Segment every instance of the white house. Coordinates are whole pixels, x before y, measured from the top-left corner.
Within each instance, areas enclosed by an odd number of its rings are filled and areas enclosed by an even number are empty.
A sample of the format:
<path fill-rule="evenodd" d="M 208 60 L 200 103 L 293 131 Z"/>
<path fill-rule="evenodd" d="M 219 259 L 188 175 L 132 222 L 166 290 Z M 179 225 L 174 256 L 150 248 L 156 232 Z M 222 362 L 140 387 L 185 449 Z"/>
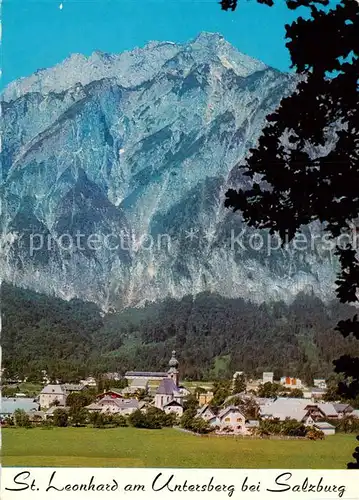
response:
<path fill-rule="evenodd" d="M 87 387 L 96 387 L 97 385 L 95 378 L 90 376 L 91 377 L 87 377 L 87 378 L 80 381 L 81 384 Z"/>
<path fill-rule="evenodd" d="M 338 418 L 342 418 L 346 416 L 348 416 L 352 414 L 354 410 L 352 406 L 346 403 L 334 403 L 333 406 L 338 415 Z"/>
<path fill-rule="evenodd" d="M 169 403 L 165 405 L 164 404 L 163 410 L 166 414 L 173 413 L 174 413 L 179 417 L 181 417 L 183 414 L 183 408 L 182 404 L 174 400 Z"/>
<path fill-rule="evenodd" d="M 273 383 L 274 377 L 274 373 L 272 372 L 263 372 L 262 379 L 262 383 L 264 384 L 270 382 L 268 383 Z"/>
<path fill-rule="evenodd" d="M 334 435 L 335 433 L 335 426 L 327 422 L 318 422 L 313 425 L 313 427 L 316 429 L 321 431 L 326 435 Z"/>
<path fill-rule="evenodd" d="M 322 389 L 327 389 L 327 384 L 325 379 L 314 379 L 313 382 L 314 387 Z"/>
<path fill-rule="evenodd" d="M 62 386 L 67 395 L 68 395 L 74 392 L 80 392 L 85 389 L 85 386 L 82 384 L 63 384 Z"/>
<path fill-rule="evenodd" d="M 199 409 L 197 411 L 196 417 L 202 418 L 208 422 L 213 422 L 216 420 L 216 416 L 215 414 L 208 404 L 206 404 Z"/>
<path fill-rule="evenodd" d="M 42 408 L 48 408 L 52 405 L 58 403 L 58 406 L 65 406 L 66 400 L 67 395 L 65 390 L 62 385 L 56 384 L 57 385 L 50 384 L 45 386 L 40 393 L 39 398 L 39 403 Z"/>
<path fill-rule="evenodd" d="M 220 432 L 227 428 L 232 432 L 236 434 L 246 434 L 249 432 L 246 428 L 246 420 L 244 416 L 240 411 L 238 407 L 234 406 L 229 406 L 221 411 L 217 416 L 219 424 Z"/>
<path fill-rule="evenodd" d="M 220 427 L 220 421 L 217 416 L 214 412 L 209 406 L 210 405 L 206 404 L 197 410 L 196 417 L 201 418 L 210 424 L 210 426 L 215 427 Z"/>
<path fill-rule="evenodd" d="M 86 409 L 91 413 L 95 412 L 104 413 L 114 414 L 129 415 L 138 409 L 139 409 L 139 402 L 135 399 L 112 398 L 108 396 L 105 396 L 99 401 L 86 406 Z"/>

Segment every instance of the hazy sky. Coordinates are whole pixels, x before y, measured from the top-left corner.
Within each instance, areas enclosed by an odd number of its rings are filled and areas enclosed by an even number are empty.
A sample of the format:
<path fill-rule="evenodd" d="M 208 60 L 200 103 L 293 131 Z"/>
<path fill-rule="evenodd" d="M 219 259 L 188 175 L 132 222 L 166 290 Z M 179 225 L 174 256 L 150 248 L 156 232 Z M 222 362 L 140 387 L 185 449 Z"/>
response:
<path fill-rule="evenodd" d="M 72 53 L 79 52 L 89 56 L 94 50 L 116 53 L 142 45 L 151 40 L 164 40 L 178 42 L 183 42 L 194 37 L 201 31 L 219 32 L 241 51 L 280 69 L 287 70 L 290 63 L 284 39 L 285 30 L 284 25 L 299 15 L 288 10 L 283 0 L 278 0 L 276 6 L 271 8 L 259 4 L 254 0 L 242 0 L 237 12 L 222 12 L 217 0 L 3 0 L 2 7 L 3 42 L 2 61 L 3 78 L 1 82 L 2 86 L 17 78 L 31 74 L 38 69 L 51 66 L 61 61 Z"/>

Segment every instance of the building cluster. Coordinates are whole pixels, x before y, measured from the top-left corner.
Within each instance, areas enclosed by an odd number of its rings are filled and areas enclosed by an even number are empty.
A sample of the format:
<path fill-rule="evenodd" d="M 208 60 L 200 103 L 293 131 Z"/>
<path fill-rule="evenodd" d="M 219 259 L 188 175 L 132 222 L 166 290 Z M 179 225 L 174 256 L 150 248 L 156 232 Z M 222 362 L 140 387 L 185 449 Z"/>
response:
<path fill-rule="evenodd" d="M 153 406 L 162 410 L 166 413 L 174 413 L 180 417 L 183 413 L 183 399 L 191 393 L 179 383 L 178 363 L 174 350 L 169 363 L 169 370 L 165 372 L 144 372 L 138 371 L 126 372 L 125 376 L 129 385 L 124 389 L 113 389 L 97 395 L 94 402 L 85 407 L 90 413 L 95 412 L 109 414 L 116 414 L 127 416 L 137 410 L 145 411 L 148 407 Z M 66 405 L 68 396 L 74 392 L 80 393 L 84 388 L 94 386 L 91 379 L 86 386 L 82 380 L 80 384 L 47 384 L 35 399 L 21 397 L 9 398 L 2 398 L 0 412 L 0 418 L 5 418 L 13 415 L 16 409 L 24 410 L 31 418 L 36 416 L 35 420 L 41 418 L 45 420 L 52 417 L 57 407 L 67 409 Z M 138 394 L 142 391 L 149 402 L 139 400 Z"/>
<path fill-rule="evenodd" d="M 241 393 L 228 397 L 220 411 L 216 412 L 211 408 L 211 402 L 214 396 L 213 391 L 208 391 L 199 395 L 200 408 L 197 412 L 197 416 L 207 421 L 209 425 L 215 427 L 218 433 L 228 433 L 246 435 L 253 434 L 254 429 L 258 428 L 261 420 L 269 420 L 283 422 L 287 420 L 292 420 L 321 431 L 326 435 L 335 434 L 334 422 L 348 416 L 354 419 L 359 419 L 359 411 L 352 408 L 349 404 L 334 402 L 324 402 L 322 398 L 327 388 L 326 379 L 314 379 L 313 383 L 314 387 L 306 387 L 299 378 L 291 377 L 282 377 L 278 383 L 285 389 L 298 389 L 302 391 L 303 397 L 281 397 L 265 398 L 256 396 L 250 393 L 267 383 L 275 384 L 273 372 L 264 372 L 261 380 L 246 382 L 246 390 Z M 246 419 L 243 407 L 247 402 L 257 409 L 257 419 Z M 233 376 L 233 381 L 244 374 L 243 372 L 236 372 Z M 242 405 L 232 405 L 233 400 L 242 401 Z"/>
<path fill-rule="evenodd" d="M 246 382 L 246 388 L 243 392 L 230 396 L 218 410 L 211 407 L 211 402 L 214 396 L 213 391 L 209 390 L 198 395 L 199 408 L 195 416 L 204 420 L 219 434 L 228 434 L 251 435 L 260 427 L 260 422 L 265 420 L 283 422 L 289 419 L 320 430 L 325 434 L 334 434 L 336 429 L 332 422 L 347 417 L 359 419 L 359 410 L 355 410 L 349 404 L 323 402 L 322 396 L 327 387 L 325 379 L 314 379 L 314 387 L 307 388 L 297 377 L 282 377 L 279 382 L 285 389 L 300 389 L 304 397 L 279 397 L 265 398 L 254 395 L 252 390 L 269 383 L 274 384 L 274 372 L 264 372 L 261 380 Z M 184 410 L 184 400 L 191 392 L 179 382 L 179 364 L 173 350 L 168 371 L 128 371 L 125 375 L 128 385 L 123 389 L 111 389 L 97 395 L 92 403 L 85 407 L 89 413 L 97 413 L 127 416 L 138 410 L 146 412 L 148 408 L 154 407 L 181 417 Z M 70 394 L 79 393 L 87 387 L 93 387 L 97 383 L 91 377 L 78 384 L 53 384 L 47 383 L 36 399 L 26 398 L 23 393 L 11 398 L 1 398 L 0 418 L 12 416 L 17 408 L 24 410 L 34 422 L 52 418 L 55 410 L 59 408 L 68 409 L 67 401 Z M 246 404 L 255 409 L 256 418 L 250 419 L 246 418 Z M 244 376 L 244 372 L 236 372 L 233 377 L 233 382 L 238 377 Z M 119 379 L 120 374 L 108 374 L 113 381 Z"/>
<path fill-rule="evenodd" d="M 259 428 L 260 420 L 269 420 L 283 422 L 290 420 L 303 424 L 308 427 L 313 427 L 327 435 L 335 434 L 335 426 L 332 422 L 348 417 L 355 419 L 359 419 L 359 410 L 354 410 L 349 404 L 343 403 L 330 403 L 313 401 L 303 398 L 290 398 L 286 397 L 270 398 L 262 398 L 248 394 L 244 392 L 227 398 L 223 408 L 216 412 L 212 409 L 209 403 L 204 404 L 197 412 L 197 416 L 202 418 L 212 426 L 216 428 L 218 433 L 228 433 L 244 435 L 248 435 L 253 434 L 254 429 Z M 257 409 L 257 419 L 246 419 L 243 407 L 248 403 Z M 234 405 L 230 402 L 237 399 L 242 401 L 242 405 Z"/>

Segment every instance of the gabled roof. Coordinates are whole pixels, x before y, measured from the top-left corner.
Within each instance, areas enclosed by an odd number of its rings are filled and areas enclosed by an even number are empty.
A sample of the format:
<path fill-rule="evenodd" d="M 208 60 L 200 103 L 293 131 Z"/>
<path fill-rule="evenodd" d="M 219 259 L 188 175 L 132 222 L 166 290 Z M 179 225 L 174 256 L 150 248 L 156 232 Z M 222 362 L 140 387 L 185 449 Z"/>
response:
<path fill-rule="evenodd" d="M 47 415 L 51 415 L 58 409 L 64 410 L 68 410 L 70 409 L 69 407 L 61 406 L 52 406 L 44 413 Z"/>
<path fill-rule="evenodd" d="M 158 378 L 162 378 L 167 377 L 167 372 L 150 372 L 132 371 L 128 371 L 125 373 L 125 377 L 142 377 L 153 378 L 151 377 Z"/>
<path fill-rule="evenodd" d="M 218 414 L 218 418 L 221 419 L 226 415 L 231 412 L 234 412 L 239 413 L 244 419 L 244 416 L 238 407 L 234 406 L 230 406 L 226 408 L 225 408 Z"/>
<path fill-rule="evenodd" d="M 349 413 L 353 412 L 353 409 L 349 404 L 345 403 L 334 403 L 333 406 L 337 413 L 345 412 Z"/>
<path fill-rule="evenodd" d="M 318 407 L 322 410 L 327 417 L 334 417 L 334 418 L 338 416 L 338 414 L 333 404 L 331 403 L 318 403 Z"/>
<path fill-rule="evenodd" d="M 316 422 L 318 423 L 313 424 L 313 426 L 319 429 L 335 429 L 335 426 L 327 422 Z"/>
<path fill-rule="evenodd" d="M 316 412 L 320 412 L 324 417 L 325 415 L 324 411 L 320 408 L 318 404 L 312 403 L 310 404 L 309 404 L 303 409 L 305 410 L 309 413 L 313 411 Z"/>
<path fill-rule="evenodd" d="M 116 399 L 115 402 L 117 407 L 121 408 L 119 409 L 133 408 L 138 409 L 139 407 L 139 402 L 135 399 Z"/>
<path fill-rule="evenodd" d="M 143 388 L 143 389 L 147 388 L 148 384 L 148 380 L 144 379 L 142 379 L 136 378 L 131 381 L 130 387 L 133 388 Z"/>
<path fill-rule="evenodd" d="M 50 384 L 46 386 L 45 386 L 40 393 L 41 394 L 63 395 L 66 395 L 63 386 L 58 384 Z"/>
<path fill-rule="evenodd" d="M 274 398 L 263 398 L 256 396 L 254 396 L 253 399 L 256 404 L 262 406 L 268 405 L 274 402 Z"/>
<path fill-rule="evenodd" d="M 91 404 L 86 406 L 85 408 L 88 410 L 101 411 L 103 407 L 96 403 L 91 403 Z"/>
<path fill-rule="evenodd" d="M 209 404 L 205 404 L 205 405 L 201 407 L 201 408 L 197 410 L 197 415 L 198 417 L 202 416 L 208 409 L 213 415 L 215 415 L 213 411 L 210 407 Z"/>
<path fill-rule="evenodd" d="M 97 395 L 96 398 L 97 399 L 106 397 L 111 398 L 111 394 L 113 395 L 112 399 L 118 398 L 122 398 L 122 394 L 118 391 L 120 390 L 111 389 L 107 391 L 106 391 L 103 393 Z"/>
<path fill-rule="evenodd" d="M 304 419 L 307 414 L 307 410 L 292 410 L 288 409 L 286 412 L 280 413 L 274 413 L 271 415 L 273 419 L 278 419 L 281 421 L 285 421 L 286 419 L 295 420 L 299 422 L 300 422 Z"/>
<path fill-rule="evenodd" d="M 138 409 L 139 408 L 139 404 L 137 400 L 135 399 L 129 399 L 117 398 L 105 397 L 98 401 L 96 405 L 101 407 L 101 408 L 106 405 L 110 405 L 115 406 L 120 409 L 130 408 L 134 408 Z"/>
<path fill-rule="evenodd" d="M 251 396 L 247 394 L 243 391 L 242 392 L 229 395 L 225 400 L 226 403 L 232 399 L 236 398 L 240 398 L 244 400 L 252 398 L 251 397 Z"/>
<path fill-rule="evenodd" d="M 164 408 L 168 407 L 172 407 L 175 406 L 183 408 L 183 405 L 178 402 L 174 400 L 170 402 L 165 405 L 164 404 Z"/>
<path fill-rule="evenodd" d="M 173 393 L 178 392 L 180 391 L 171 378 L 164 378 L 157 389 L 156 392 L 157 395 L 173 395 Z"/>
<path fill-rule="evenodd" d="M 115 404 L 117 400 L 121 400 L 124 398 L 117 397 L 119 398 L 114 398 L 109 395 L 105 395 L 105 396 L 101 398 L 101 399 L 97 401 L 97 404 Z"/>

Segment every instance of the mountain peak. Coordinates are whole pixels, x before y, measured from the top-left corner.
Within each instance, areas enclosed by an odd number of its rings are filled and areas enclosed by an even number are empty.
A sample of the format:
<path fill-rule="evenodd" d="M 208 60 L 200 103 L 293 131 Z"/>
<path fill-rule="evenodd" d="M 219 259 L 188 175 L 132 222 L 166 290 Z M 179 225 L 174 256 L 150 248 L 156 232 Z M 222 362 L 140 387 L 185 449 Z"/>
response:
<path fill-rule="evenodd" d="M 161 69 L 165 63 L 184 51 L 190 52 L 197 63 L 206 63 L 220 60 L 223 65 L 231 68 L 240 76 L 246 77 L 252 73 L 266 68 L 265 64 L 242 53 L 225 40 L 221 33 L 201 32 L 196 38 L 184 44 L 178 44 L 167 41 L 152 41 L 141 48 L 137 48 L 117 54 L 111 54 L 97 50 L 88 57 L 82 54 L 74 53 L 60 63 L 50 68 L 38 70 L 29 77 L 21 78 L 9 84 L 3 92 L 3 100 L 8 101 L 14 100 L 30 92 L 38 92 L 45 94 L 52 92 L 61 92 L 73 87 L 78 81 L 83 85 L 105 78 L 115 78 L 121 86 L 128 87 L 135 86 L 153 78 Z"/>
<path fill-rule="evenodd" d="M 215 32 L 209 32 L 203 31 L 198 34 L 193 41 L 195 43 L 203 44 L 205 45 L 209 44 L 218 43 L 225 40 L 223 35 L 219 33 Z"/>

